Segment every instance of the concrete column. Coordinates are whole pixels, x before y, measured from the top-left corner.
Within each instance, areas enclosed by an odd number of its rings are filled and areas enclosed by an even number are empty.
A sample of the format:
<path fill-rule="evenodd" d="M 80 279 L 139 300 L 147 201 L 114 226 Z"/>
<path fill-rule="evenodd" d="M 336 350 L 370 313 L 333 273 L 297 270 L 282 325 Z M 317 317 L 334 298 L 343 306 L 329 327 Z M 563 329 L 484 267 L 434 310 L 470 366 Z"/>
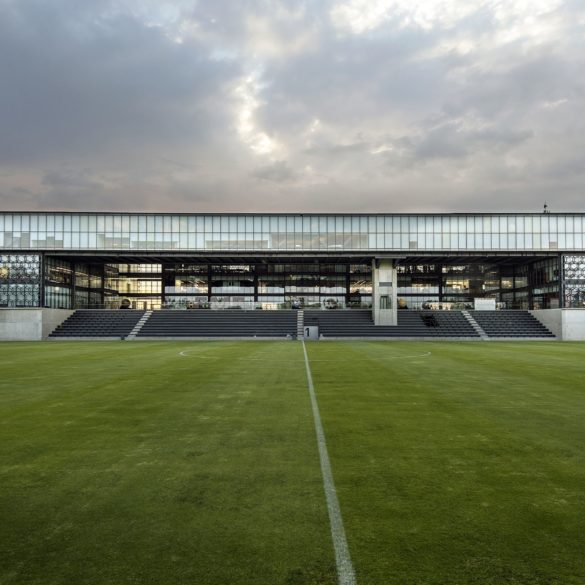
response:
<path fill-rule="evenodd" d="M 390 259 L 374 259 L 372 265 L 372 275 L 373 293 L 372 297 L 373 317 L 375 325 L 397 325 L 397 274 L 394 260 Z"/>

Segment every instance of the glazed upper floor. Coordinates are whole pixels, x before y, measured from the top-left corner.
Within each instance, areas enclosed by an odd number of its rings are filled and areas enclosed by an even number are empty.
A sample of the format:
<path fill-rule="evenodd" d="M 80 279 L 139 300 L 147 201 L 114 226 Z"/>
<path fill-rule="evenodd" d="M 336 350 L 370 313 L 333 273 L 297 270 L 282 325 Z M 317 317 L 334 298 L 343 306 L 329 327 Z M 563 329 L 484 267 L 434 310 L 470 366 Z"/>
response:
<path fill-rule="evenodd" d="M 474 251 L 546 251 L 554 250 L 583 251 L 585 244 L 585 213 L 447 214 L 182 214 L 27 212 L 0 212 L 0 250 L 39 250 L 120 251 L 141 250 L 224 251 L 311 251 L 328 252 L 348 251 L 399 252 L 418 250 L 443 252 Z"/>

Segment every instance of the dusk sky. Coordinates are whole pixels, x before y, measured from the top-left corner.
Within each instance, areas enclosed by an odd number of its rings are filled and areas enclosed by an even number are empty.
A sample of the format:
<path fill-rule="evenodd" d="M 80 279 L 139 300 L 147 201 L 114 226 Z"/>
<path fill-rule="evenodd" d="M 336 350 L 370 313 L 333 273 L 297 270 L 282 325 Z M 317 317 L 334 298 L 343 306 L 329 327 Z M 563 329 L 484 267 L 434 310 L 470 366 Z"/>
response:
<path fill-rule="evenodd" d="M 585 211 L 585 2 L 581 0 L 340 0 L 278 2 L 267 0 L 0 0 L 0 210 L 54 210 L 204 212 L 374 212 L 541 211 L 546 200 L 552 211 Z"/>

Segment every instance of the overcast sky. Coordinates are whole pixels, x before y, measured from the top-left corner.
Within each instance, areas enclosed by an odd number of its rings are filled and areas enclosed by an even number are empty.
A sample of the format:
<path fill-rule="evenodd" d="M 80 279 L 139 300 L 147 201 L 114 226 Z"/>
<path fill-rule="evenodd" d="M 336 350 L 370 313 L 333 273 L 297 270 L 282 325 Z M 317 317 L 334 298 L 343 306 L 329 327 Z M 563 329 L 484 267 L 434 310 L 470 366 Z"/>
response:
<path fill-rule="evenodd" d="M 585 2 L 581 0 L 336 0 L 325 1 L 217 0 L 0 0 L 0 210 L 81 210 L 265 212 L 351 212 L 541 211 L 545 199 L 553 211 L 585 211 Z"/>

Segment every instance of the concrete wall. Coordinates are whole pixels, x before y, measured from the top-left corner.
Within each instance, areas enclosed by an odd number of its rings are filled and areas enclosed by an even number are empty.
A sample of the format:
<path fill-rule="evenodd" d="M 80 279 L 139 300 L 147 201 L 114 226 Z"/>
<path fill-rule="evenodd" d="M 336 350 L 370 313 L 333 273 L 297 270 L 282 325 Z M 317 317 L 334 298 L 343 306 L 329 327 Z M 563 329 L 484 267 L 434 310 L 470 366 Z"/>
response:
<path fill-rule="evenodd" d="M 570 341 L 585 341 L 585 309 L 562 309 L 563 319 L 563 340 Z"/>
<path fill-rule="evenodd" d="M 0 309 L 0 341 L 38 341 L 47 338 L 52 331 L 69 316 L 74 312 L 70 310 L 58 309 L 22 308 L 17 309 Z"/>
<path fill-rule="evenodd" d="M 47 339 L 49 335 L 55 328 L 66 320 L 75 311 L 66 309 L 48 309 L 41 309 L 42 313 L 42 340 Z"/>
<path fill-rule="evenodd" d="M 544 310 L 533 310 L 529 312 L 554 334 L 557 338 L 562 339 L 562 313 L 561 309 L 548 309 Z"/>
<path fill-rule="evenodd" d="M 555 335 L 564 341 L 585 341 L 585 309 L 549 309 L 545 310 L 538 310 L 530 311 L 533 315 Z"/>
<path fill-rule="evenodd" d="M 38 340 L 42 339 L 42 309 L 0 309 L 0 340 L 7 341 L 25 341 Z"/>

